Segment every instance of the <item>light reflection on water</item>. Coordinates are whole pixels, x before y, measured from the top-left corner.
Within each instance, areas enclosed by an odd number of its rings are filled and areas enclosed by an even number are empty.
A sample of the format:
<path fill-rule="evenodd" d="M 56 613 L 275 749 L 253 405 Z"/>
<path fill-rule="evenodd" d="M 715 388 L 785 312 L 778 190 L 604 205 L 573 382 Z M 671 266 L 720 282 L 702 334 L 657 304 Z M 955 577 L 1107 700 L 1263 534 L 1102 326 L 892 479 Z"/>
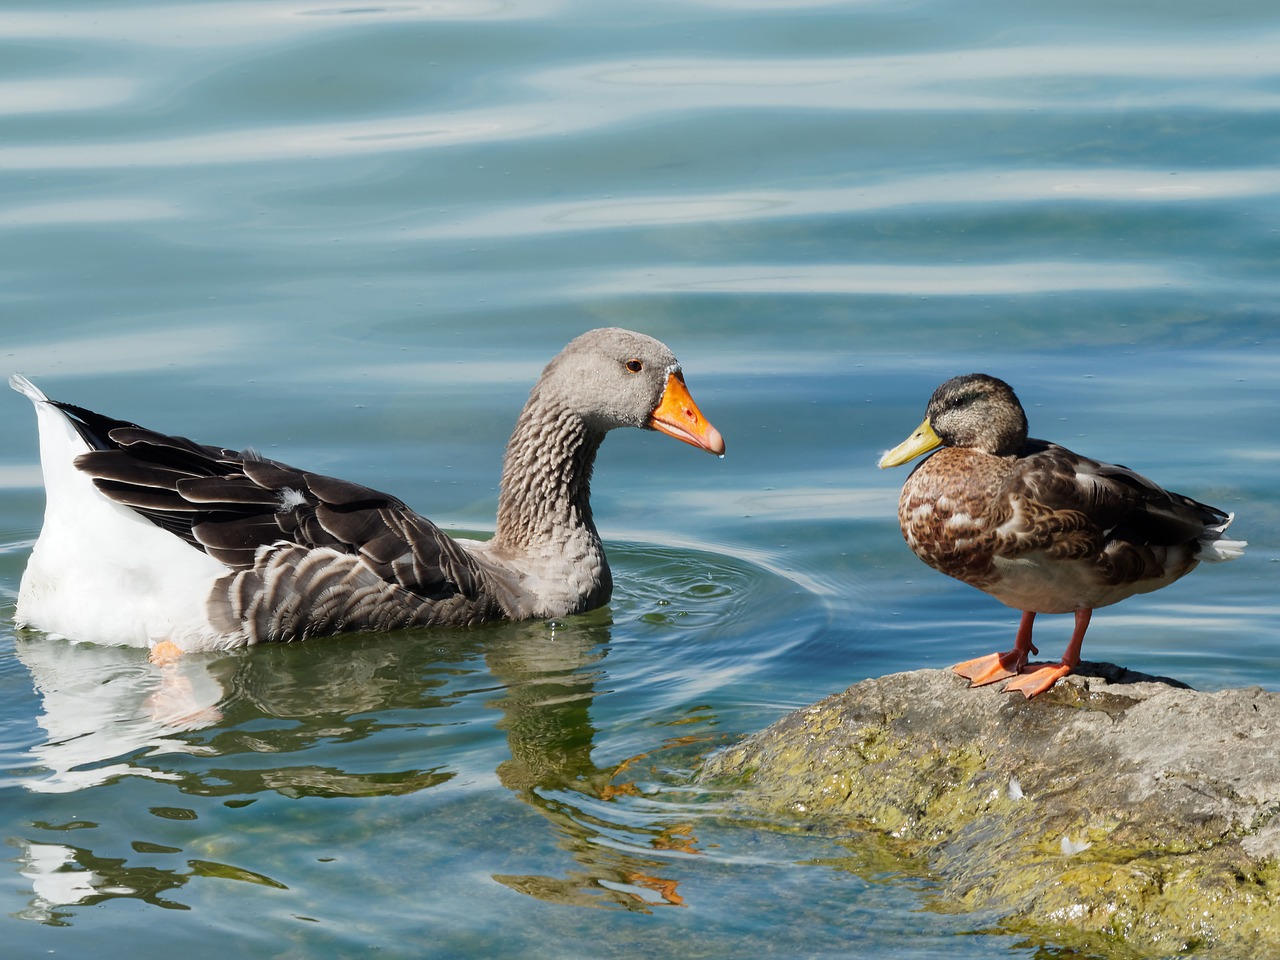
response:
<path fill-rule="evenodd" d="M 142 651 L 20 637 L 14 650 L 38 692 L 40 731 L 21 766 L 31 772 L 12 786 L 44 794 L 70 794 L 96 787 L 118 787 L 133 777 L 168 782 L 186 798 L 166 819 L 182 821 L 185 804 L 216 797 L 241 810 L 266 791 L 287 798 L 363 799 L 411 795 L 431 789 L 468 795 L 494 780 L 545 820 L 574 865 L 555 875 L 494 875 L 496 882 L 544 901 L 647 911 L 657 905 L 681 905 L 680 878 L 663 872 L 674 852 L 696 855 L 696 822 L 716 809 L 704 803 L 682 810 L 653 797 L 678 784 L 663 758 L 676 755 L 686 775 L 693 757 L 722 742 L 712 713 L 697 708 L 632 757 L 594 759 L 599 734 L 597 697 L 644 698 L 649 715 L 713 692 L 759 668 L 708 655 L 688 677 L 675 668 L 657 676 L 637 663 L 663 651 L 630 632 L 696 637 L 756 628 L 782 608 L 768 599 L 790 591 L 761 570 L 724 558 L 633 546 L 621 556 L 648 571 L 612 614 L 588 614 L 570 621 L 339 639 L 218 656 L 190 656 L 176 664 L 152 665 Z M 160 898 L 156 883 L 143 890 L 136 875 L 154 873 L 86 846 L 97 835 L 87 822 L 73 845 L 20 839 L 22 871 L 36 891 L 23 916 L 62 923 L 67 907 L 122 897 Z M 196 878 L 248 879 L 288 890 L 298 881 L 270 862 L 276 841 L 261 837 L 252 864 L 200 860 L 200 869 L 163 871 L 164 904 L 184 904 L 184 889 Z M 188 855 L 188 847 L 134 838 L 134 850 Z M 189 820 L 217 820 L 217 809 L 204 808 Z M 437 766 L 417 767 L 430 755 L 445 758 Z M 660 778 L 639 788 L 637 775 Z"/>
<path fill-rule="evenodd" d="M 587 294 L 621 290 L 665 292 L 725 292 L 747 294 L 824 294 L 924 296 L 971 296 L 1014 295 L 1092 290 L 1125 290 L 1189 285 L 1192 278 L 1164 273 L 1145 264 L 1013 261 L 1008 263 L 956 266 L 895 266 L 841 263 L 821 266 L 794 266 L 775 271 L 741 267 L 653 267 L 605 276 L 596 287 L 582 291 Z"/>
<path fill-rule="evenodd" d="M 1274 616 L 1280 510 L 1274 502 L 1280 178 L 1274 169 L 1277 13 L 1264 3 L 1166 4 L 1159 15 L 1113 5 L 765 2 L 272 4 L 216 1 L 12 6 L 0 13 L 0 354 L 57 397 L 204 441 L 242 446 L 389 490 L 462 535 L 491 529 L 503 440 L 538 370 L 565 341 L 590 325 L 633 325 L 673 345 L 701 408 L 727 437 L 728 457 L 714 462 L 637 431 L 608 439 L 596 468 L 594 506 L 619 583 L 610 609 L 560 623 L 325 641 L 152 667 L 137 652 L 78 646 L 0 629 L 0 791 L 11 852 L 3 915 L 16 953 L 133 957 L 143 950 L 223 957 L 228 936 L 265 956 L 388 955 L 615 957 L 1055 957 L 1058 947 L 998 935 L 998 918 L 935 911 L 927 878 L 866 837 L 822 837 L 794 823 L 743 821 L 729 797 L 690 785 L 705 752 L 865 676 L 953 662 L 1008 642 L 1018 614 L 923 567 L 904 547 L 893 517 L 901 477 L 876 470 L 876 457 L 918 423 L 931 389 L 952 374 L 987 369 L 1018 388 L 1037 434 L 1130 467 L 1236 513 L 1247 556 L 1097 614 L 1084 654 L 1209 688 L 1280 683 Z M 27 402 L 10 396 L 0 433 L 0 591 L 7 616 L 42 512 Z M 1070 619 L 1043 617 L 1037 639 L 1058 650 Z"/>
<path fill-rule="evenodd" d="M 1280 193 L 1280 174 L 1266 169 L 1101 170 L 1081 169 L 1001 169 L 996 177 L 989 171 L 957 171 L 930 177 L 886 177 L 879 171 L 851 185 L 803 191 L 758 190 L 750 194 L 697 194 L 618 199 L 579 200 L 526 207 L 504 204 L 501 209 L 464 220 L 432 221 L 409 232 L 410 236 L 428 239 L 494 236 L 501 237 L 597 229 L 628 229 L 663 224 L 731 222 L 837 213 L 866 214 L 928 204 L 948 208 L 1069 200 L 1080 201 L 1163 204 L 1180 199 L 1185 201 L 1261 197 Z"/>
<path fill-rule="evenodd" d="M 636 114 L 672 109 L 664 97 L 697 96 L 698 106 L 889 111 L 1012 111 L 1065 109 L 1073 113 L 1114 109 L 1113 83 L 1130 77 L 1157 84 L 1148 93 L 1128 91 L 1128 104 L 1134 107 L 1223 107 L 1222 96 L 1230 100 L 1229 111 L 1274 110 L 1280 97 L 1251 83 L 1271 76 L 1270 53 L 1280 35 L 1216 43 L 1201 40 L 1183 45 L 1024 45 L 837 59 L 661 60 L 624 64 L 604 63 L 553 71 L 533 79 L 562 100 L 573 102 L 575 91 L 597 84 L 610 87 L 611 104 L 630 105 Z M 1070 83 L 1083 76 L 1091 83 Z"/>
<path fill-rule="evenodd" d="M 206 366 L 229 354 L 252 347 L 253 337 L 243 328 L 223 327 L 200 323 L 190 328 L 164 328 L 96 337 L 83 337 L 70 342 L 64 340 L 26 343 L 9 353 L 10 361 L 23 368 L 56 371 L 59 376 L 78 376 L 108 370 L 115 374 L 152 371 L 164 368 Z"/>

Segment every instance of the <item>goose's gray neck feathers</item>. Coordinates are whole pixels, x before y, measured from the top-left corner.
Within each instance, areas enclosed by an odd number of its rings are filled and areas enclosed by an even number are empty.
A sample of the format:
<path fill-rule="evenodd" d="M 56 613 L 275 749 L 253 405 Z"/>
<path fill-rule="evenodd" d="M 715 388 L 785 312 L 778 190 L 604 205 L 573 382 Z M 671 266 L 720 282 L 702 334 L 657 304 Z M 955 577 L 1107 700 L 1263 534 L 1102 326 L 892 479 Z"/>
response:
<path fill-rule="evenodd" d="M 536 391 L 518 421 L 505 453 L 495 537 L 472 551 L 490 561 L 489 574 L 492 587 L 514 616 L 565 616 L 607 603 L 612 593 L 612 579 L 603 544 L 594 524 L 590 503 L 590 482 L 594 461 L 605 432 L 591 429 L 580 415 L 538 397 Z"/>
<path fill-rule="evenodd" d="M 584 529 L 598 539 L 590 507 L 590 481 L 596 455 L 605 434 L 590 430 L 579 415 L 532 398 L 518 421 L 505 453 L 494 547 L 503 553 L 518 555 L 527 552 L 532 546 L 560 542 Z"/>

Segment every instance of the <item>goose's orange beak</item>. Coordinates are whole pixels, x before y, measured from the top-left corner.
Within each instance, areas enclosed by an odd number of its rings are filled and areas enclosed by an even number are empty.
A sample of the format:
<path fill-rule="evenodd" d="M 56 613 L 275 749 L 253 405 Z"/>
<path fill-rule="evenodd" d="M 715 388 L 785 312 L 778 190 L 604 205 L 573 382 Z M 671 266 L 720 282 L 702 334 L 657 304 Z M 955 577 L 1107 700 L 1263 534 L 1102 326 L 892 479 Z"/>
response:
<path fill-rule="evenodd" d="M 720 433 L 703 416 L 688 391 L 680 371 L 670 373 L 662 398 L 650 418 L 648 426 L 689 444 L 717 455 L 724 455 L 725 443 Z"/>

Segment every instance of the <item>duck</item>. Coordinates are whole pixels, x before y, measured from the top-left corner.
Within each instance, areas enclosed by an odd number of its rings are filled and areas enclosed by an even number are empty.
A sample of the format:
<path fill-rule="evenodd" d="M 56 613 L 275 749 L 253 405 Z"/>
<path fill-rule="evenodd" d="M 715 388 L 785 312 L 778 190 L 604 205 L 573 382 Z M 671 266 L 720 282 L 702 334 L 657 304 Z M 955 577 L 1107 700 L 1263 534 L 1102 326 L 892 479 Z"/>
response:
<path fill-rule="evenodd" d="M 395 497 L 354 482 L 314 473 L 246 451 L 202 444 L 49 398 L 25 376 L 14 374 L 9 385 L 35 404 L 46 506 L 43 522 L 22 577 L 15 616 L 18 626 L 74 640 L 145 647 L 158 662 L 196 651 L 213 651 L 348 632 L 473 625 L 487 621 L 561 618 L 602 606 L 611 599 L 613 577 L 591 512 L 590 485 L 595 457 L 608 431 L 624 427 L 654 430 L 721 457 L 726 443 L 696 405 L 672 349 L 653 337 L 620 328 L 599 328 L 577 336 L 545 366 L 522 409 L 505 450 L 494 534 L 488 540 L 456 539 Z"/>
<path fill-rule="evenodd" d="M 1022 613 L 1012 649 L 956 663 L 951 669 L 974 687 L 1009 680 L 1003 690 L 1023 693 L 1027 700 L 1044 692 L 1079 667 L 1081 647 L 1094 610 L 1171 585 L 1202 562 L 1227 561 L 1241 556 L 1247 543 L 1224 536 L 1235 515 L 1166 489 L 1126 467 L 1094 460 L 1049 441 L 1029 439 L 1026 413 L 1010 385 L 992 375 L 976 373 L 953 377 L 934 390 L 921 426 L 879 460 L 881 469 L 898 466 L 930 453 L 907 477 L 899 497 L 898 518 L 903 536 L 914 553 L 934 569 L 976 587 Z M 1038 614 L 1075 614 L 1074 630 L 1060 662 L 1031 663 L 1029 657 L 1039 652 L 1032 640 L 1033 621 Z"/>

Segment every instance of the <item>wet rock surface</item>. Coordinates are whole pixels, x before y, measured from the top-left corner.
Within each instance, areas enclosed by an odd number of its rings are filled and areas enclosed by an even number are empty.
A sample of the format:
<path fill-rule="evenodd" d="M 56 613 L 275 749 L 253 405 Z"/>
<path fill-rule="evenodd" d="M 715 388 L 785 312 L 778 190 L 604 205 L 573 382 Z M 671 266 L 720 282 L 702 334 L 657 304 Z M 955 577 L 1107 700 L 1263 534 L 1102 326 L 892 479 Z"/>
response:
<path fill-rule="evenodd" d="M 924 670 L 867 680 L 803 709 L 711 757 L 700 778 L 732 786 L 743 808 L 890 843 L 897 853 L 925 866 L 938 883 L 940 907 L 978 912 L 1000 929 L 1122 956 L 1280 956 L 1280 694 L 1253 688 L 1207 693 L 1107 664 L 1085 663 L 1078 673 L 1032 701 L 992 686 L 974 689 L 948 671 Z"/>

